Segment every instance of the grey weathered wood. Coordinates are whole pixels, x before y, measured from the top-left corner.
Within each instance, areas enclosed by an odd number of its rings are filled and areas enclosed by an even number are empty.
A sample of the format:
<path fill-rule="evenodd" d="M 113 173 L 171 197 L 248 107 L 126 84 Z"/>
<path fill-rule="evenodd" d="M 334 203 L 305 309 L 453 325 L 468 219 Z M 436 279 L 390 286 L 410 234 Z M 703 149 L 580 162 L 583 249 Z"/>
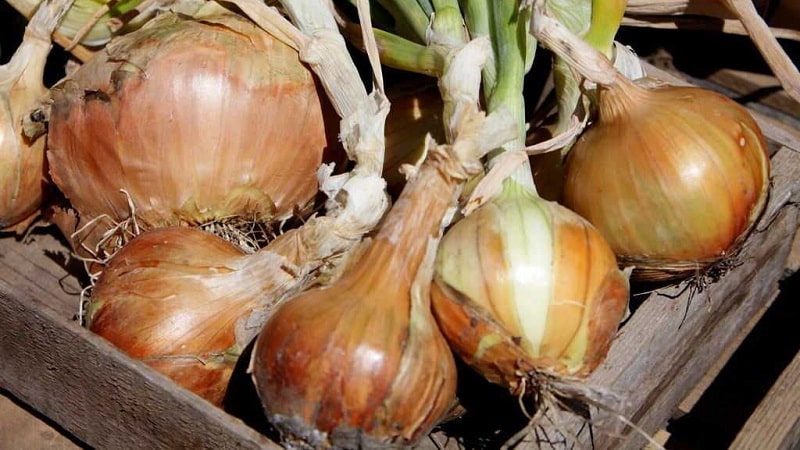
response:
<path fill-rule="evenodd" d="M 740 431 L 732 445 L 730 450 L 744 450 L 756 448 L 765 448 L 779 450 L 797 449 L 800 445 L 800 353 L 798 353 L 789 365 L 783 372 Z"/>
<path fill-rule="evenodd" d="M 178 386 L 146 366 L 128 357 L 72 320 L 78 298 L 59 287 L 59 279 L 68 275 L 35 244 L 24 245 L 5 238 L 0 243 L 0 370 L 0 386 L 54 421 L 83 441 L 96 448 L 258 448 L 276 446 L 244 423 Z"/>

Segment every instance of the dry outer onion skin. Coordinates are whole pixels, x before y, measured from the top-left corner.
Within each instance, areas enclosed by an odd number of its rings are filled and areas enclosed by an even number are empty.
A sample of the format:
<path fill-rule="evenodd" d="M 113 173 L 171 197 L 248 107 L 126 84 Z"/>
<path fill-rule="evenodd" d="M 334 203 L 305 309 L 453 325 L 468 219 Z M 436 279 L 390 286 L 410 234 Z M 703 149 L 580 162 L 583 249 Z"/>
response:
<path fill-rule="evenodd" d="M 113 41 L 71 77 L 54 88 L 48 154 L 53 179 L 79 213 L 82 225 L 106 214 L 112 223 L 127 220 L 134 208 L 138 225 L 145 229 L 160 226 L 203 223 L 233 216 L 262 222 L 291 216 L 296 208 L 306 208 L 317 192 L 316 173 L 328 145 L 335 142 L 335 131 L 326 131 L 326 109 L 311 72 L 299 61 L 297 52 L 239 16 L 229 13 L 197 20 L 187 20 L 168 12 L 141 29 Z"/>
<path fill-rule="evenodd" d="M 46 190 L 45 158 L 44 154 L 45 138 L 41 136 L 29 137 L 24 134 L 23 118 L 30 113 L 47 94 L 43 79 L 46 61 L 52 45 L 50 36 L 62 16 L 69 10 L 71 1 L 43 1 L 26 28 L 23 40 L 8 62 L 0 67 L 0 230 L 24 231 L 30 221 L 38 215 Z"/>
<path fill-rule="evenodd" d="M 267 321 L 255 344 L 251 366 L 254 382 L 269 420 L 281 429 L 287 442 L 317 448 L 378 448 L 412 445 L 428 432 L 455 403 L 456 375 L 455 361 L 431 314 L 427 287 L 430 282 L 430 269 L 421 269 L 431 255 L 430 240 L 438 235 L 442 217 L 452 201 L 456 185 L 436 169 L 423 165 L 420 172 L 406 187 L 378 233 L 364 253 L 339 279 L 330 285 L 308 291 L 283 303 Z M 427 281 L 419 278 L 424 271 L 428 272 Z"/>
<path fill-rule="evenodd" d="M 720 94 L 694 87 L 662 87 L 647 90 L 627 82 L 600 91 L 598 120 L 581 137 L 568 156 L 563 202 L 595 225 L 609 242 L 623 264 L 636 266 L 633 277 L 645 280 L 663 280 L 681 277 L 701 270 L 732 253 L 743 240 L 765 206 L 769 184 L 769 160 L 764 139 L 756 123 L 744 108 Z"/>
<path fill-rule="evenodd" d="M 129 242 L 111 259 L 94 287 L 86 317 L 88 328 L 134 358 L 141 360 L 181 385 L 217 405 L 223 401 L 231 374 L 241 351 L 247 343 L 244 325 L 251 312 L 261 305 L 262 296 L 267 295 L 276 287 L 291 280 L 291 275 L 275 269 L 269 260 L 276 256 L 262 251 L 248 256 L 232 244 L 210 233 L 187 227 L 167 227 L 144 232 Z"/>
<path fill-rule="evenodd" d="M 453 225 L 445 234 L 437 256 L 435 281 L 432 290 L 432 304 L 436 319 L 455 352 L 487 379 L 516 391 L 520 387 L 521 375 L 536 369 L 563 376 L 580 377 L 588 375 L 604 358 L 627 309 L 629 290 L 627 275 L 618 269 L 614 254 L 600 234 L 586 221 L 557 203 L 544 200 L 509 179 L 499 195 Z"/>

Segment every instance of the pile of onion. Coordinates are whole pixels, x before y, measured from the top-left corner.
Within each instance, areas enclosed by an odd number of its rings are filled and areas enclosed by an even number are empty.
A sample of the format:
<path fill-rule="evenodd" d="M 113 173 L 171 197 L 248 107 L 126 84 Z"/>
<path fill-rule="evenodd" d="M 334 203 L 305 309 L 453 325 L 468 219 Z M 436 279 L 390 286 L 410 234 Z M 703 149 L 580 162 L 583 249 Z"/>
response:
<path fill-rule="evenodd" d="M 104 258 L 103 272 L 94 283 L 85 318 L 89 329 L 218 406 L 222 403 L 238 356 L 256 332 L 260 322 L 248 324 L 253 314 L 260 314 L 299 278 L 288 261 L 274 251 L 246 252 L 236 244 L 197 228 L 212 223 L 253 228 L 309 211 L 318 191 L 317 173 L 325 153 L 338 143 L 328 121 L 332 112 L 311 71 L 299 59 L 298 52 L 241 16 L 215 7 L 192 18 L 165 12 L 139 30 L 113 40 L 102 51 L 52 89 L 47 155 L 53 181 L 67 198 L 70 209 L 58 210 L 52 217 L 80 253 Z M 291 245 L 280 246 L 290 254 Z"/>
<path fill-rule="evenodd" d="M 617 254 L 621 264 L 635 266 L 634 277 L 641 280 L 669 280 L 700 272 L 735 252 L 752 228 L 765 206 L 769 188 L 769 158 L 764 138 L 757 124 L 744 108 L 721 94 L 695 87 L 666 87 L 646 88 L 620 77 L 618 82 L 600 88 L 597 119 L 581 137 L 568 154 L 563 202 L 597 227 Z"/>
<path fill-rule="evenodd" d="M 56 219 L 73 238 L 74 247 L 107 254 L 118 248 L 124 239 L 108 239 L 118 228 L 143 230 L 174 225 L 192 225 L 239 220 L 249 223 L 268 223 L 309 211 L 318 188 L 316 174 L 326 150 L 336 145 L 335 125 L 326 123 L 330 113 L 311 71 L 299 61 L 298 52 L 235 13 L 215 13 L 191 19 L 172 13 L 161 14 L 141 29 L 113 40 L 75 73 L 52 89 L 53 98 L 47 152 L 52 178 L 77 214 L 78 223 Z"/>

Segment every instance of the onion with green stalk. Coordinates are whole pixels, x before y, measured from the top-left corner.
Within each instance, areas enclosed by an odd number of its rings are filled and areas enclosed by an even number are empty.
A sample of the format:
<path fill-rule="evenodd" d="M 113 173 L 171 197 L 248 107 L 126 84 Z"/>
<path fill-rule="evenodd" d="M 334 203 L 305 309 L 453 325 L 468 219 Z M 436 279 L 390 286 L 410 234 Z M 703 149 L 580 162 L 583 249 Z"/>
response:
<path fill-rule="evenodd" d="M 732 256 L 743 244 L 765 206 L 769 191 L 769 159 L 764 138 L 757 124 L 744 107 L 717 93 L 701 88 L 637 84 L 619 73 L 605 56 L 564 29 L 541 3 L 535 9 L 535 33 L 586 78 L 598 85 L 597 107 L 600 113 L 568 154 L 563 202 L 595 225 L 610 243 L 621 264 L 634 267 L 633 278 L 644 281 L 676 281 L 695 275 L 701 276 L 708 269 Z"/>
<path fill-rule="evenodd" d="M 481 169 L 480 157 L 515 135 L 515 127 L 504 112 L 486 115 L 478 109 L 479 65 L 488 58 L 488 40 L 478 39 L 468 42 L 452 41 L 440 81 L 447 143 L 439 144 L 429 141 L 426 159 L 406 184 L 398 200 L 375 233 L 340 278 L 286 300 L 264 325 L 254 346 L 251 372 L 267 416 L 281 430 L 284 441 L 293 446 L 352 448 L 414 445 L 449 412 L 455 401 L 456 373 L 453 357 L 432 316 L 428 292 L 433 274 L 433 259 L 442 226 L 461 186 L 470 176 Z"/>

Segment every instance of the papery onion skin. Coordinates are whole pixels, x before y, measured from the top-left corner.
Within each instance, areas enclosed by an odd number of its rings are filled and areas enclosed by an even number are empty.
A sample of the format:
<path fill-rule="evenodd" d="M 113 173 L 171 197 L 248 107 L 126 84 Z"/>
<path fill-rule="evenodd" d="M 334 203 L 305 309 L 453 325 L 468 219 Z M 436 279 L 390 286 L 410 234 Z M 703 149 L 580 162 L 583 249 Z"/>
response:
<path fill-rule="evenodd" d="M 423 269 L 431 240 L 438 236 L 441 220 L 455 196 L 455 181 L 425 164 L 413 181 L 407 185 L 378 232 L 358 260 L 330 285 L 310 290 L 283 303 L 267 321 L 255 344 L 251 366 L 254 382 L 269 420 L 281 429 L 289 444 L 322 448 L 381 448 L 410 446 L 417 442 L 439 422 L 455 403 L 457 377 L 454 357 L 431 315 L 428 292 L 432 267 Z"/>
<path fill-rule="evenodd" d="M 128 243 L 110 260 L 93 288 L 86 319 L 88 328 L 112 343 L 130 356 L 140 360 L 218 406 L 222 404 L 230 378 L 240 352 L 247 343 L 242 338 L 245 334 L 241 328 L 254 309 L 261 306 L 261 296 L 282 279 L 289 279 L 289 274 L 267 273 L 269 253 L 264 252 L 248 255 L 232 244 L 210 233 L 187 227 L 167 227 L 142 233 Z"/>
<path fill-rule="evenodd" d="M 336 145 L 335 127 L 325 126 L 332 113 L 308 68 L 300 63 L 297 52 L 236 14 L 221 14 L 201 20 L 183 19 L 172 13 L 161 15 L 141 29 L 113 40 L 71 77 L 54 87 L 48 146 L 51 176 L 81 217 L 79 227 L 107 214 L 110 224 L 125 222 L 135 210 L 137 225 L 143 229 L 174 225 L 195 225 L 233 216 L 263 222 L 292 216 L 296 210 L 307 211 L 317 191 L 316 172 L 327 148 Z"/>
<path fill-rule="evenodd" d="M 556 203 L 545 201 L 507 179 L 503 193 L 451 227 L 446 233 L 439 248 L 432 297 L 433 310 L 438 323 L 454 351 L 488 380 L 516 391 L 521 388 L 522 377 L 533 369 L 568 377 L 585 377 L 603 360 L 627 309 L 629 291 L 628 276 L 618 269 L 614 254 L 602 237 L 588 222 Z"/>
<path fill-rule="evenodd" d="M 769 159 L 765 141 L 757 124 L 744 108 L 720 94 L 696 87 L 662 87 L 646 90 L 630 83 L 600 90 L 598 119 L 581 137 L 571 150 L 567 160 L 563 202 L 595 225 L 609 242 L 623 264 L 636 266 L 634 279 L 654 281 L 675 279 L 700 271 L 730 254 L 739 246 L 765 207 L 769 185 Z"/>
<path fill-rule="evenodd" d="M 26 112 L 20 106 L 26 104 L 24 97 L 30 97 L 31 91 L 23 93 L 17 89 L 11 92 L 8 99 L 0 99 L 0 171 L 0 230 L 11 230 L 19 232 L 27 228 L 28 222 L 38 215 L 47 187 L 44 159 L 45 137 L 39 137 L 33 140 L 26 139 L 18 125 L 21 121 L 21 116 Z M 42 88 L 38 95 L 43 95 L 47 92 Z"/>
<path fill-rule="evenodd" d="M 20 233 L 26 230 L 31 221 L 37 217 L 47 190 L 45 162 L 45 137 L 40 135 L 29 137 L 24 134 L 23 118 L 30 113 L 46 95 L 48 91 L 43 82 L 46 61 L 52 44 L 48 37 L 60 18 L 70 6 L 57 6 L 52 2 L 43 2 L 27 26 L 23 40 L 8 62 L 0 67 L 0 231 L 13 231 Z"/>

